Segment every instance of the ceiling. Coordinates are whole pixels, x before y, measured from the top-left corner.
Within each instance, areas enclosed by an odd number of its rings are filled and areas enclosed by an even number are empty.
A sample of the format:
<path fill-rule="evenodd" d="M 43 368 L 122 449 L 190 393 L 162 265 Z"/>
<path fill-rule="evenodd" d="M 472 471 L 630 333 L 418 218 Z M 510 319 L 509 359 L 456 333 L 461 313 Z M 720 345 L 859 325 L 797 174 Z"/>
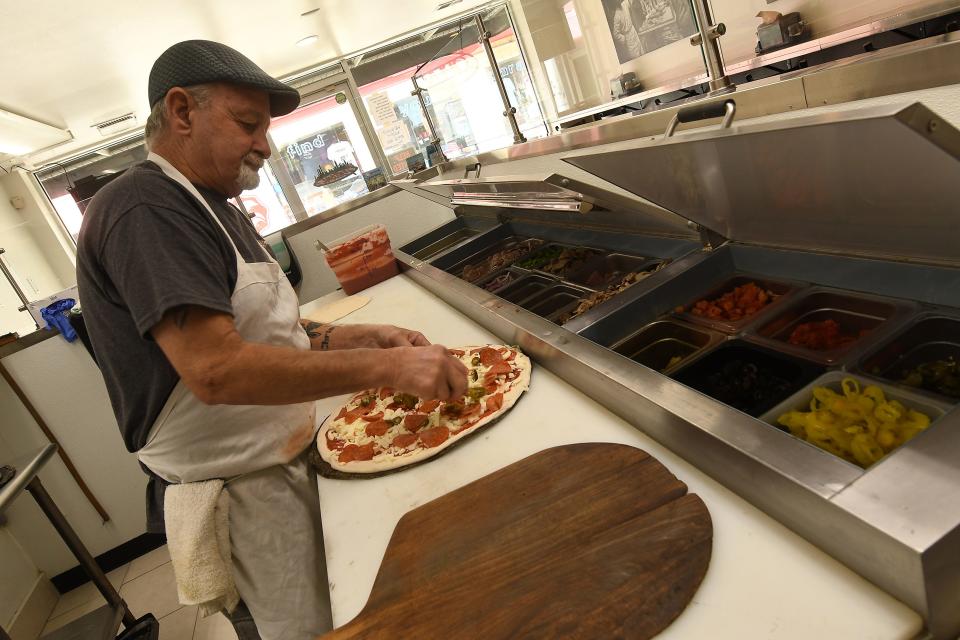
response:
<path fill-rule="evenodd" d="M 440 0 L 281 0 L 273 3 L 254 0 L 167 0 L 161 3 L 131 2 L 127 0 L 42 0 L 0 0 L 0 24 L 6 25 L 0 52 L 0 108 L 73 132 L 74 140 L 50 151 L 29 156 L 32 163 L 40 162 L 98 142 L 104 138 L 90 125 L 133 111 L 142 125 L 149 111 L 146 99 L 147 79 L 153 60 L 169 46 L 181 40 L 197 38 L 217 40 L 240 50 L 272 75 L 282 76 L 374 45 L 484 4 L 489 0 L 465 0 L 439 11 Z M 320 37 L 315 45 L 296 47 L 296 41 L 313 33 Z"/>

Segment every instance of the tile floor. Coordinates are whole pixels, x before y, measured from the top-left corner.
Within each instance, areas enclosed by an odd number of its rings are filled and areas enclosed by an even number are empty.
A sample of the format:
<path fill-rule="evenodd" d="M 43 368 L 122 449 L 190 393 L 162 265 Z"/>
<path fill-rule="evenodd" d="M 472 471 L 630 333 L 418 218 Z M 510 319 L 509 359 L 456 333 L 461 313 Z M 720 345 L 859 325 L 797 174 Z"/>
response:
<path fill-rule="evenodd" d="M 168 552 L 165 545 L 134 560 L 128 564 L 108 573 L 108 578 L 117 589 L 137 618 L 150 611 L 160 622 L 160 640 L 236 640 L 237 636 L 227 619 L 219 614 L 205 618 L 199 618 L 197 607 L 180 605 L 177 598 L 174 576 Z M 61 596 L 43 631 L 44 635 L 103 605 L 104 601 L 91 582 Z"/>

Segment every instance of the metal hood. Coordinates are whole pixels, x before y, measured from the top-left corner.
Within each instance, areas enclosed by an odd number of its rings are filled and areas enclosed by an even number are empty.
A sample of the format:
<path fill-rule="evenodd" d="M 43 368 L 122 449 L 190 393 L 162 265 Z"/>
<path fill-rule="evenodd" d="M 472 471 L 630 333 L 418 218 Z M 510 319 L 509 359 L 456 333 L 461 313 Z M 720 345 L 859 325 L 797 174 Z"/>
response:
<path fill-rule="evenodd" d="M 816 114 L 716 130 L 694 132 L 640 142 L 634 148 L 603 153 L 582 153 L 563 160 L 736 242 L 960 266 L 960 131 L 920 103 Z"/>

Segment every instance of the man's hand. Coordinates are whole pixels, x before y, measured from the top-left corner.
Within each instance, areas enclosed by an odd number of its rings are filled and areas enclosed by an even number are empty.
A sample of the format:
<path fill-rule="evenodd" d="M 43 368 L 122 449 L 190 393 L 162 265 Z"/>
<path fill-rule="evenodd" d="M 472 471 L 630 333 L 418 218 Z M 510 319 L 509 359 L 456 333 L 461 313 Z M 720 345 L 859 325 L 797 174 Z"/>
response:
<path fill-rule="evenodd" d="M 431 344 L 420 332 L 406 329 L 390 325 L 366 325 L 372 329 L 378 344 L 382 348 L 405 347 L 425 347 Z"/>
<path fill-rule="evenodd" d="M 468 370 L 459 359 L 449 354 L 444 346 L 437 345 L 425 347 L 400 347 L 387 350 L 385 354 L 390 358 L 393 372 L 391 387 L 401 392 L 412 394 L 424 399 L 457 400 L 465 396 L 468 385 Z"/>

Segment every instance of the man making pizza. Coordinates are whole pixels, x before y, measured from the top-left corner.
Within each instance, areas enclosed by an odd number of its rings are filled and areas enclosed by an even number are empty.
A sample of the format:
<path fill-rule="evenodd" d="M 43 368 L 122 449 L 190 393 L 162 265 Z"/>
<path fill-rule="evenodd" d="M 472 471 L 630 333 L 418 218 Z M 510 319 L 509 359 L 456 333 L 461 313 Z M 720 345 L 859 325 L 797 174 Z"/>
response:
<path fill-rule="evenodd" d="M 223 482 L 217 500 L 227 497 L 232 575 L 241 601 L 230 617 L 241 639 L 305 640 L 331 627 L 316 483 L 305 458 L 318 430 L 315 399 L 376 387 L 389 387 L 421 397 L 448 400 L 465 396 L 468 372 L 460 360 L 414 331 L 383 325 L 318 325 L 300 320 L 297 296 L 248 219 L 227 200 L 258 185 L 258 171 L 271 152 L 266 135 L 271 118 L 292 112 L 301 100 L 296 90 L 270 77 L 242 54 L 220 43 L 194 40 L 173 45 L 156 60 L 149 77 L 150 116 L 145 129 L 150 156 L 100 191 L 86 210 L 78 246 L 78 283 L 91 339 L 126 446 L 136 453 L 151 478 L 147 496 L 148 529 L 163 532 L 163 495 L 174 484 L 178 501 L 180 488 Z"/>

